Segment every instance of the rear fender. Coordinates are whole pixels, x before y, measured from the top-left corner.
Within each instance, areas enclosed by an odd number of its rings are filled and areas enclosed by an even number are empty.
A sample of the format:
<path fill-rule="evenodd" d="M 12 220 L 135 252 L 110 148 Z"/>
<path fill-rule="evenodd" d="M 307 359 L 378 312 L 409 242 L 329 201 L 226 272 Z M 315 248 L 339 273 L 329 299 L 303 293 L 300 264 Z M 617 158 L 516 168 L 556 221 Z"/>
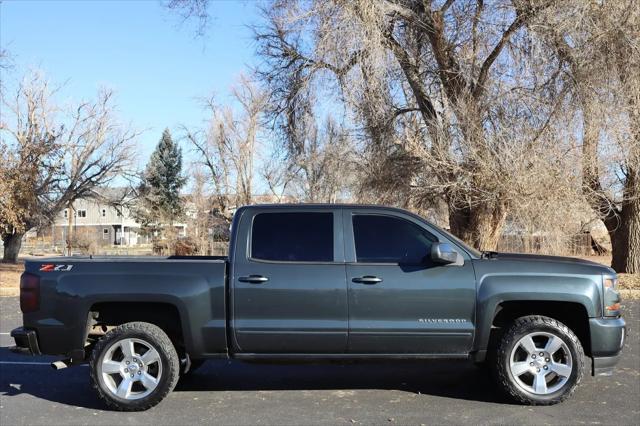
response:
<path fill-rule="evenodd" d="M 68 299 L 61 306 L 75 305 L 78 309 L 68 309 L 68 317 L 63 323 L 68 324 L 74 340 L 74 347 L 83 348 L 88 313 L 93 305 L 100 303 L 136 302 L 169 304 L 175 307 L 179 314 L 182 327 L 182 335 L 187 352 L 192 353 L 206 352 L 205 343 L 201 333 L 193 333 L 202 328 L 211 318 L 212 306 L 209 292 L 210 288 L 204 276 L 176 275 L 160 275 L 148 274 L 132 276 L 125 274 L 114 273 L 96 275 L 68 274 L 60 278 L 57 288 L 58 298 Z M 87 281 L 93 282 L 89 287 Z"/>

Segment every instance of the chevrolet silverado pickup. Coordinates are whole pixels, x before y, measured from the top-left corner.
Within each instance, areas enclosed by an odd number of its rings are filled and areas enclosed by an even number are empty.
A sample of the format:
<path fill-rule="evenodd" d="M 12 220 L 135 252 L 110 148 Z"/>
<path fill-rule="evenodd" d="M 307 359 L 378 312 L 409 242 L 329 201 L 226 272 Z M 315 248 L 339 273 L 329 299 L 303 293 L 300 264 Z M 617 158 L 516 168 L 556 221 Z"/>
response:
<path fill-rule="evenodd" d="M 34 355 L 46 354 L 63 356 L 54 368 L 89 362 L 92 385 L 107 405 L 118 410 L 145 410 L 157 404 L 173 389 L 180 377 L 212 357 L 245 360 L 407 359 L 462 358 L 490 368 L 498 386 L 519 403 L 545 405 L 560 402 L 571 395 L 585 373 L 610 375 L 621 354 L 626 333 L 613 269 L 580 259 L 476 251 L 442 229 L 405 210 L 376 206 L 344 205 L 267 205 L 241 207 L 234 216 L 228 257 L 56 257 L 28 260 L 21 281 L 20 302 L 24 326 L 12 331 L 16 351 Z"/>

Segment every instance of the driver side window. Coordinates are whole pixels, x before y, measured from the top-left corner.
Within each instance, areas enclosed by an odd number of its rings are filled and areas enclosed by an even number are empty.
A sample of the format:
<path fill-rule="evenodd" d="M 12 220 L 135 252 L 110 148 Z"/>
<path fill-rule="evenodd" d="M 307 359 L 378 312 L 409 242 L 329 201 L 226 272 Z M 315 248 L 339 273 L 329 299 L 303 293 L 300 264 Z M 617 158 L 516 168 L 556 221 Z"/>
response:
<path fill-rule="evenodd" d="M 437 238 L 412 222 L 396 217 L 381 215 L 353 215 L 353 224 L 356 258 L 358 263 L 393 263 L 409 265 L 422 264 L 430 260 L 429 256 L 432 244 Z"/>

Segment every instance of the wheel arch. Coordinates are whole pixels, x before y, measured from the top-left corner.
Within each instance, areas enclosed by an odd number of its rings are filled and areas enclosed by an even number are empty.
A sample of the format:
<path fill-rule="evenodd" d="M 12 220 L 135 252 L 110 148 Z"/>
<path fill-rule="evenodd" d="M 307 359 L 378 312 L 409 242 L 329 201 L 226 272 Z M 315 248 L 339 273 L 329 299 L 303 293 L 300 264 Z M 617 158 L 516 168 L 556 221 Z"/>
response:
<path fill-rule="evenodd" d="M 506 320 L 528 315 L 543 315 L 551 317 L 566 324 L 575 332 L 588 355 L 591 351 L 589 319 L 601 315 L 601 297 L 597 283 L 586 277 L 546 275 L 495 275 L 484 277 L 479 283 L 476 319 L 476 337 L 473 350 L 477 361 L 483 361 L 487 351 L 500 328 L 500 324 Z M 493 323 L 497 319 L 498 323 Z"/>
<path fill-rule="evenodd" d="M 134 302 L 121 300 L 98 301 L 91 305 L 88 312 L 86 341 L 93 326 L 103 327 L 103 331 L 109 328 L 132 322 L 145 322 L 153 324 L 159 327 L 168 335 L 178 352 L 188 352 L 191 347 L 191 338 L 188 328 L 188 319 L 177 304 L 166 301 Z"/>
<path fill-rule="evenodd" d="M 591 343 L 589 323 L 589 318 L 586 307 L 580 303 L 560 301 L 541 301 L 527 300 L 525 301 L 509 301 L 500 303 L 496 307 L 492 322 L 492 333 L 498 333 L 510 324 L 517 318 L 530 315 L 539 315 L 549 317 L 558 320 L 568 327 L 575 333 L 584 349 L 586 355 L 591 356 Z"/>

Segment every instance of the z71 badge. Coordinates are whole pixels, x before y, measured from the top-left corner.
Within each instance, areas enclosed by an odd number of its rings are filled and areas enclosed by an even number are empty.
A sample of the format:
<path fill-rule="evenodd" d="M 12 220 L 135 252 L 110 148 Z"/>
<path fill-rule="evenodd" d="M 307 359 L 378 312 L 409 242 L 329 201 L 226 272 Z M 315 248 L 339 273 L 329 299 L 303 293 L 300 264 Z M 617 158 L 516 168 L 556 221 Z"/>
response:
<path fill-rule="evenodd" d="M 73 266 L 74 265 L 60 264 L 42 264 L 39 270 L 39 271 L 44 272 L 66 272 L 71 270 Z"/>

